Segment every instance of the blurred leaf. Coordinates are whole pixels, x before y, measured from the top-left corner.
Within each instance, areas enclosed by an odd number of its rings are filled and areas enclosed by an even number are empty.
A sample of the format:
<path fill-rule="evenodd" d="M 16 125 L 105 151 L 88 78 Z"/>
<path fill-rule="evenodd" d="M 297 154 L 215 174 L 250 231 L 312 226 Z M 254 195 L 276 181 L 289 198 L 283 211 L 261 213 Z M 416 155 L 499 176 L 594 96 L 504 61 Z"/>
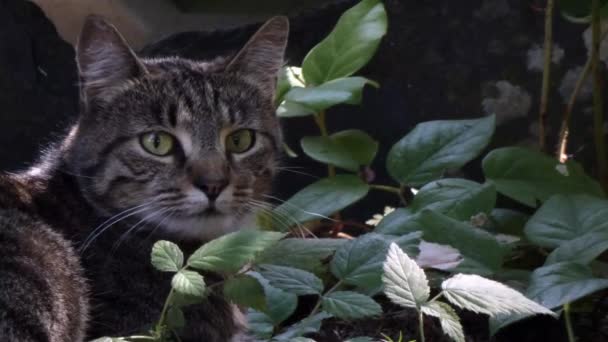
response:
<path fill-rule="evenodd" d="M 587 24 L 591 22 L 591 18 L 592 0 L 559 0 L 558 4 L 562 14 L 566 19 L 574 23 L 578 23 Z M 608 0 L 600 0 L 600 17 L 605 19 L 608 15 Z"/>
<path fill-rule="evenodd" d="M 263 288 L 266 300 L 265 309 L 261 311 L 267 315 L 274 324 L 274 325 L 278 325 L 290 316 L 295 310 L 297 306 L 297 297 L 295 294 L 286 292 L 271 285 L 269 281 L 266 279 L 258 272 L 251 271 L 246 273 L 257 280 Z"/>
<path fill-rule="evenodd" d="M 302 67 L 307 83 L 318 85 L 330 80 L 351 75 L 357 71 L 369 61 L 376 51 L 382 37 L 386 34 L 387 26 L 387 17 L 383 4 L 378 0 L 365 0 L 343 13 L 332 32 L 311 50 L 304 59 Z"/>
<path fill-rule="evenodd" d="M 320 112 L 335 105 L 344 103 L 353 105 L 360 104 L 362 96 L 363 87 L 367 84 L 378 86 L 375 82 L 369 80 L 363 77 L 347 77 L 333 80 L 318 86 L 311 86 L 304 88 L 296 87 L 289 90 L 285 96 L 286 103 L 294 103 L 304 107 L 316 113 Z M 285 116 L 284 112 L 278 116 Z M 302 116 L 300 115 L 289 115 L 292 116 Z"/>
<path fill-rule="evenodd" d="M 171 284 L 173 289 L 178 292 L 184 294 L 199 297 L 204 297 L 205 293 L 205 284 L 202 276 L 196 272 L 187 270 L 181 270 L 173 276 Z"/>
<path fill-rule="evenodd" d="M 328 137 L 319 136 L 317 137 L 304 137 L 301 141 L 301 145 L 304 152 L 312 158 L 320 162 L 336 166 L 352 172 L 358 172 L 361 166 L 370 165 L 376 155 L 378 148 L 378 142 L 374 140 L 365 132 L 358 130 L 347 130 L 333 134 Z"/>
<path fill-rule="evenodd" d="M 395 244 L 391 244 L 387 254 L 386 259 L 383 264 L 383 273 L 382 280 L 385 286 L 384 292 L 389 299 L 394 303 L 404 307 L 420 309 L 419 308 L 429 300 L 430 290 L 426 276 L 423 270 L 406 254 Z"/>
<path fill-rule="evenodd" d="M 287 341 L 291 342 L 293 338 L 299 337 L 305 334 L 313 333 L 318 332 L 321 326 L 322 320 L 332 317 L 332 315 L 323 311 L 312 316 L 303 319 L 289 327 L 284 332 L 279 335 L 274 337 L 274 340 L 284 342 L 282 341 L 288 342 Z"/>
<path fill-rule="evenodd" d="M 523 236 L 523 230 L 525 225 L 529 218 L 529 216 L 523 213 L 511 209 L 495 208 L 490 212 L 490 229 L 496 233 L 507 234 L 517 236 Z"/>
<path fill-rule="evenodd" d="M 269 264 L 293 267 L 316 273 L 322 266 L 321 261 L 332 255 L 337 248 L 348 241 L 345 239 L 333 239 L 327 238 L 313 239 L 287 238 L 262 252 L 256 260 L 261 264 Z"/>
<path fill-rule="evenodd" d="M 573 161 L 563 164 L 548 155 L 518 147 L 506 147 L 491 151 L 484 159 L 482 163 L 485 176 L 495 184 L 497 191 L 515 200 L 532 207 L 536 206 L 538 201 L 544 202 L 554 194 L 588 194 L 600 197 L 604 196 L 603 192 L 597 182 L 585 174 L 581 166 Z M 565 169 L 557 167 L 565 164 Z"/>
<path fill-rule="evenodd" d="M 173 306 L 168 309 L 167 314 L 166 322 L 170 329 L 179 330 L 185 327 L 186 322 L 185 319 L 183 312 L 179 307 L 175 307 Z"/>
<path fill-rule="evenodd" d="M 532 273 L 529 287 L 527 291 L 527 296 L 549 308 L 555 308 L 566 303 L 570 303 L 602 289 L 608 288 L 608 279 L 604 279 L 594 278 L 589 266 L 583 264 L 572 262 L 562 262 L 538 268 Z"/>
<path fill-rule="evenodd" d="M 338 318 L 347 320 L 360 319 L 365 317 L 378 316 L 382 313 L 382 309 L 380 305 L 374 301 L 371 297 L 358 293 L 350 291 L 334 291 L 322 297 L 322 306 L 323 310 Z"/>
<path fill-rule="evenodd" d="M 608 231 L 599 231 L 585 234 L 572 240 L 565 242 L 552 252 L 549 255 L 546 260 L 545 265 L 567 261 L 587 264 L 594 260 L 608 249 Z"/>
<path fill-rule="evenodd" d="M 182 252 L 178 246 L 171 242 L 162 240 L 155 243 L 152 248 L 151 257 L 151 262 L 153 266 L 157 269 L 161 271 L 168 272 L 176 272 L 183 267 L 183 262 L 184 258 Z"/>
<path fill-rule="evenodd" d="M 315 112 L 309 108 L 303 105 L 289 101 L 282 101 L 276 111 L 276 115 L 279 117 L 283 117 L 287 118 L 292 117 L 298 117 L 309 116 L 315 114 Z"/>
<path fill-rule="evenodd" d="M 387 158 L 387 168 L 391 176 L 397 181 L 408 186 L 417 187 L 425 184 L 442 176 L 444 171 L 461 167 L 474 158 L 485 148 L 493 134 L 495 126 L 495 118 L 494 115 L 474 120 L 455 120 L 433 121 L 418 124 L 414 129 L 392 147 Z"/>
<path fill-rule="evenodd" d="M 234 273 L 241 269 L 245 264 L 253 259 L 257 253 L 278 242 L 285 235 L 281 233 L 253 230 L 243 230 L 232 233 L 222 236 L 207 243 L 195 251 L 189 258 L 187 264 L 191 267 L 200 270 L 220 272 L 229 272 Z"/>
<path fill-rule="evenodd" d="M 272 335 L 274 328 L 273 322 L 271 318 L 262 312 L 257 311 L 253 309 L 248 309 L 246 314 L 247 320 L 248 331 L 253 334 L 256 338 L 261 339 L 269 339 Z"/>
<path fill-rule="evenodd" d="M 389 242 L 383 237 L 377 234 L 370 233 L 361 236 L 342 245 L 336 252 L 330 264 L 330 269 L 335 276 L 347 284 L 365 288 L 373 288 L 381 285 L 382 264 L 389 246 Z"/>
<path fill-rule="evenodd" d="M 298 295 L 319 294 L 323 291 L 324 286 L 321 280 L 312 273 L 302 270 L 290 267 L 271 265 L 259 265 L 260 273 L 264 278 L 268 280 L 271 285 L 284 291 Z"/>
<path fill-rule="evenodd" d="M 551 198 L 541 206 L 530 219 L 525 227 L 525 233 L 528 239 L 536 244 L 545 247 L 554 248 L 566 242 L 591 232 L 608 232 L 608 201 L 593 197 L 581 195 L 569 196 L 558 195 Z"/>
<path fill-rule="evenodd" d="M 304 87 L 306 86 L 303 80 L 302 70 L 300 67 L 292 66 L 286 66 L 281 69 L 278 77 L 277 82 L 275 99 L 276 103 L 281 103 L 285 94 L 293 87 Z"/>
<path fill-rule="evenodd" d="M 265 308 L 266 301 L 264 289 L 257 279 L 247 275 L 240 275 L 235 277 L 229 278 L 224 282 L 223 291 L 224 297 L 230 301 L 240 306 L 253 308 L 260 311 L 264 311 L 266 307 Z"/>
<path fill-rule="evenodd" d="M 335 213 L 356 202 L 365 196 L 369 190 L 369 186 L 355 175 L 337 175 L 337 176 L 320 180 L 308 186 L 301 190 L 281 205 L 274 209 L 276 216 L 283 218 L 290 224 L 300 223 L 315 219 L 324 218 Z M 275 223 L 280 227 L 280 222 Z"/>
<path fill-rule="evenodd" d="M 394 235 L 398 236 L 403 234 L 412 232 L 416 231 L 419 226 L 415 220 L 417 218 L 417 214 L 413 213 L 409 208 L 397 208 L 397 209 L 385 216 L 379 223 L 376 227 L 374 232 L 384 234 Z"/>

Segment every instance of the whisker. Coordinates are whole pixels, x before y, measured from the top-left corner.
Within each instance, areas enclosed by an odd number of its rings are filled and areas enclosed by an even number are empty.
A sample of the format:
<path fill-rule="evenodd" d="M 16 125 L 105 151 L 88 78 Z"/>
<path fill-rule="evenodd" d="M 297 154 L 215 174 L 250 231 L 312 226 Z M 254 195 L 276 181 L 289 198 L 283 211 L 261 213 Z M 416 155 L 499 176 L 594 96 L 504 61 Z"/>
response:
<path fill-rule="evenodd" d="M 263 194 L 262 195 L 262 196 L 279 201 L 279 202 L 297 210 L 310 215 L 313 216 L 329 220 L 333 222 L 339 222 L 332 218 L 321 214 L 311 212 L 304 210 L 293 204 L 287 201 L 274 196 Z"/>
<path fill-rule="evenodd" d="M 163 214 L 172 209 L 162 209 L 159 211 L 155 211 L 151 214 L 146 216 L 139 221 L 130 228 L 124 233 L 121 236 L 118 240 L 113 246 L 112 249 L 112 253 L 116 251 L 121 244 L 126 240 L 132 231 L 133 231 L 141 225 L 140 229 L 144 227 L 145 227 L 145 222 L 151 219 L 157 215 L 158 215 L 162 216 Z"/>
<path fill-rule="evenodd" d="M 279 168 L 275 168 L 280 172 L 284 172 L 282 171 L 289 172 L 295 174 L 302 175 L 316 179 L 320 179 L 321 177 L 308 173 L 300 171 L 294 170 L 287 168 L 277 167 Z"/>

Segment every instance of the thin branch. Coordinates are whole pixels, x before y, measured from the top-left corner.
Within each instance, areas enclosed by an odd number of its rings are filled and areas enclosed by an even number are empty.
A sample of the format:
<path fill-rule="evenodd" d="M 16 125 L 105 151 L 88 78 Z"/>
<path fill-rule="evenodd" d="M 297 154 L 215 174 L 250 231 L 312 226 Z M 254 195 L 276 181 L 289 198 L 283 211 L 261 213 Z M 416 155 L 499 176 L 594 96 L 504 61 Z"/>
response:
<path fill-rule="evenodd" d="M 604 118 L 603 108 L 602 85 L 601 67 L 600 63 L 599 52 L 601 37 L 600 0 L 592 0 L 592 50 L 591 57 L 592 61 L 593 87 L 593 118 L 594 123 L 593 127 L 594 135 L 594 139 L 598 169 L 598 178 L 604 190 L 608 188 L 607 170 L 608 164 L 603 128 Z"/>
<path fill-rule="evenodd" d="M 550 77 L 552 57 L 553 42 L 552 41 L 552 28 L 554 0 L 547 0 L 547 3 L 545 11 L 545 27 L 544 50 L 544 62 L 543 77 L 541 93 L 539 117 L 539 145 L 541 150 L 545 150 L 546 142 L 546 127 L 547 111 L 550 83 Z"/>

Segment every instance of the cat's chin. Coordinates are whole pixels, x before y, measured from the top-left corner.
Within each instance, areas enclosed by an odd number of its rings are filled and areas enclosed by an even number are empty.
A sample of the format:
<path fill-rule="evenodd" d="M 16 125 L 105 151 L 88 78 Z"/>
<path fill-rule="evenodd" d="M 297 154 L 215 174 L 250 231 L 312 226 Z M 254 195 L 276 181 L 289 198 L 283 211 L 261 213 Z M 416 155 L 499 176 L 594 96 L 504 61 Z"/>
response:
<path fill-rule="evenodd" d="M 238 218 L 231 215 L 227 215 L 217 211 L 212 212 L 206 212 L 194 217 L 173 217 L 162 223 L 161 229 L 170 235 L 174 235 L 180 238 L 194 240 L 207 241 L 232 232 L 253 227 L 255 220 L 255 214 L 250 214 L 244 215 Z"/>

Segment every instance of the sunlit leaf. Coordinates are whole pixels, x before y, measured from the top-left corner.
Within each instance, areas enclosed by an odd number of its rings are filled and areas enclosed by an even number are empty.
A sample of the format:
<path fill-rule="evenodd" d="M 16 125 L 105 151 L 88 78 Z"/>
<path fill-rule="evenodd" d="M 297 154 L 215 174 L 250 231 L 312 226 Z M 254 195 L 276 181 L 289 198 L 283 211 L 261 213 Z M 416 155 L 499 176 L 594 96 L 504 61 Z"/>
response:
<path fill-rule="evenodd" d="M 286 93 L 284 98 L 286 103 L 294 103 L 304 107 L 317 114 L 322 111 L 338 104 L 348 104 L 355 105 L 361 103 L 363 89 L 366 84 L 377 86 L 376 83 L 363 77 L 356 77 L 339 78 L 317 86 L 310 86 L 305 88 L 297 87 L 293 88 Z M 280 113 L 279 116 L 286 116 L 285 113 Z M 289 116 L 301 116 L 292 114 Z"/>
<path fill-rule="evenodd" d="M 435 301 L 434 302 L 424 303 L 421 308 L 421 310 L 424 314 L 439 318 L 443 332 L 446 334 L 456 342 L 465 342 L 464 332 L 458 316 L 454 309 L 446 303 Z"/>
<path fill-rule="evenodd" d="M 161 271 L 170 272 L 177 272 L 183 265 L 183 261 L 184 259 L 183 254 L 179 247 L 175 244 L 171 242 L 167 241 L 157 241 L 153 246 L 151 256 L 151 262 L 153 266 L 157 269 Z"/>
<path fill-rule="evenodd" d="M 173 289 L 178 292 L 184 294 L 199 297 L 203 297 L 205 294 L 205 284 L 202 276 L 196 272 L 187 270 L 181 270 L 173 276 L 171 284 Z"/>
<path fill-rule="evenodd" d="M 383 266 L 384 273 L 382 279 L 385 286 L 384 292 L 391 301 L 397 304 L 405 307 L 420 308 L 420 306 L 428 301 L 430 293 L 430 288 L 424 271 L 417 265 L 415 261 L 408 257 L 396 244 L 392 243 L 390 247 Z"/>

